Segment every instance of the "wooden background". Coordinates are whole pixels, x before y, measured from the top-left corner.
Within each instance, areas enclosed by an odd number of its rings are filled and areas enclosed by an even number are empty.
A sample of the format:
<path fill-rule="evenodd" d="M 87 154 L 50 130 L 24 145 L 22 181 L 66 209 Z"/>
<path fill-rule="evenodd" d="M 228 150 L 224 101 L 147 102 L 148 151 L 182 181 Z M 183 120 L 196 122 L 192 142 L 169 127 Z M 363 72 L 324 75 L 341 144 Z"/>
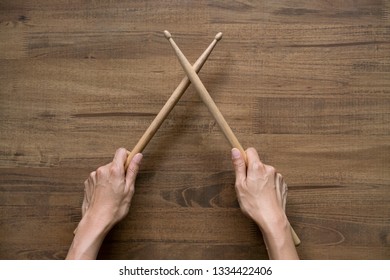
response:
<path fill-rule="evenodd" d="M 242 1 L 150 1 L 2 0 L 0 4 L 0 259 L 64 259 L 72 239 L 72 233 L 81 217 L 80 211 L 84 181 L 92 170 L 110 161 L 116 149 L 121 146 L 131 149 L 185 74 L 162 32 L 166 28 L 192 64 L 220 30 L 224 35 L 201 72 L 201 78 L 243 146 L 257 148 L 265 162 L 276 167 L 289 184 L 288 217 L 303 243 L 297 248 L 302 259 L 390 259 L 390 1 L 370 0 L 322 1 L 318 0 Z M 130 214 L 107 236 L 99 257 L 105 259 L 262 259 L 267 257 L 261 234 L 254 224 L 241 214 L 234 193 L 234 175 L 230 160 L 230 146 L 191 86 L 146 149 Z"/>

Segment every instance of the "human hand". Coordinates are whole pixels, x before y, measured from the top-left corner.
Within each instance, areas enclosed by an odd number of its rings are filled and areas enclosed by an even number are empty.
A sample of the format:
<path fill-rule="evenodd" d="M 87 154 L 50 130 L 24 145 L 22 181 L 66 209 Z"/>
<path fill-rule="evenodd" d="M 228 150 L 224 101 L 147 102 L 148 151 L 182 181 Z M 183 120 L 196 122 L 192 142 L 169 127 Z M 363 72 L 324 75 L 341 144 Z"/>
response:
<path fill-rule="evenodd" d="M 248 169 L 244 160 L 238 149 L 232 149 L 232 159 L 235 170 L 236 176 L 235 186 L 238 200 L 242 211 L 256 222 L 263 231 L 267 231 L 271 230 L 274 224 L 282 220 L 286 220 L 285 209 L 287 194 L 287 186 L 284 181 L 282 176 L 271 166 L 263 164 L 260 160 L 257 151 L 253 148 L 246 149 L 248 164 Z"/>
<path fill-rule="evenodd" d="M 124 167 L 127 157 L 127 151 L 123 148 L 119 148 L 116 152 L 112 162 L 104 166 L 98 168 L 97 171 L 92 172 L 89 177 L 85 182 L 85 193 L 82 208 L 82 218 L 77 228 L 74 232 L 75 236 L 67 255 L 66 259 L 95 259 L 102 243 L 106 235 L 113 226 L 127 215 L 134 192 L 134 186 L 140 163 L 142 158 L 142 154 L 138 153 L 132 159 L 126 173 Z"/>
<path fill-rule="evenodd" d="M 284 181 L 282 176 L 271 166 L 263 164 L 260 160 L 256 150 L 253 147 L 246 150 L 248 162 L 248 168 L 246 165 L 243 157 L 238 149 L 232 149 L 232 159 L 235 171 L 236 177 L 235 187 L 239 203 L 242 211 L 257 223 L 263 234 L 264 239 L 270 259 L 299 259 L 292 236 L 293 232 L 287 218 L 285 211 L 287 192 L 287 186 Z M 300 239 L 297 237 L 298 244 Z"/>
<path fill-rule="evenodd" d="M 125 148 L 121 148 L 116 151 L 113 161 L 106 165 L 98 168 L 96 171 L 92 172 L 84 183 L 85 187 L 84 201 L 82 207 L 82 216 L 88 215 L 98 219 L 103 225 L 111 227 L 122 219 L 127 215 L 135 189 L 134 186 L 136 177 L 139 169 L 139 165 L 142 159 L 142 154 L 136 154 L 132 160 L 125 175 L 124 164 L 127 158 L 127 152 Z"/>

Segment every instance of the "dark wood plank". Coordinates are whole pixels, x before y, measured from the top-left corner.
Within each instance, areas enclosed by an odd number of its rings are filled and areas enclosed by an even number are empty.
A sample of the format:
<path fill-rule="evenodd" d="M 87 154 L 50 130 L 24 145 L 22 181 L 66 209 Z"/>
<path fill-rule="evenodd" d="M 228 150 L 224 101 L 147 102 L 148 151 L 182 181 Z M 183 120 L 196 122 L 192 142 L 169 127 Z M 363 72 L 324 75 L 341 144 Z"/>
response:
<path fill-rule="evenodd" d="M 390 99 L 381 98 L 359 97 L 293 98 L 266 98 L 262 97 L 257 100 L 256 109 L 254 113 L 254 133 L 279 134 L 322 134 L 326 135 L 333 134 L 374 135 L 390 135 L 389 128 L 390 116 L 388 110 L 390 106 Z M 274 112 L 278 112 L 277 116 Z"/>

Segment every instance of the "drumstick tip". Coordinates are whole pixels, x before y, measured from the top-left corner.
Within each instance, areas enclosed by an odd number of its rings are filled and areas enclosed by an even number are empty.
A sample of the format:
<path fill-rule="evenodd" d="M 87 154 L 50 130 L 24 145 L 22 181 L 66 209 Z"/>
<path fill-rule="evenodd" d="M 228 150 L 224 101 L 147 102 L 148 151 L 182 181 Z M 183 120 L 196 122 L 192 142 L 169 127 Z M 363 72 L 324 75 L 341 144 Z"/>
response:
<path fill-rule="evenodd" d="M 220 32 L 215 36 L 215 40 L 219 41 L 222 37 L 223 33 L 221 32 Z"/>
<path fill-rule="evenodd" d="M 167 39 L 170 39 L 172 37 L 170 32 L 166 30 L 165 29 L 164 34 Z"/>

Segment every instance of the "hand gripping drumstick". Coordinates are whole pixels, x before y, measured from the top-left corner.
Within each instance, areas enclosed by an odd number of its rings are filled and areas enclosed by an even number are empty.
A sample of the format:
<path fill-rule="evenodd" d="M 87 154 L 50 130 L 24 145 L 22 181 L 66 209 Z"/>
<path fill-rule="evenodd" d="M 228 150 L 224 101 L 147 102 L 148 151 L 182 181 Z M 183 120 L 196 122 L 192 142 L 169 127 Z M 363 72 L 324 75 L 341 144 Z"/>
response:
<path fill-rule="evenodd" d="M 212 114 L 219 125 L 225 136 L 233 148 L 238 148 L 243 156 L 246 162 L 247 162 L 246 154 L 240 143 L 238 141 L 234 134 L 216 105 L 205 87 L 197 74 L 193 69 L 191 65 L 174 41 L 169 31 L 165 30 L 164 33 L 165 37 L 167 38 L 175 52 L 176 55 L 179 61 L 187 75 L 190 80 L 195 87 L 204 103 L 208 108 L 211 114 Z M 293 240 L 295 245 L 299 245 L 301 241 L 291 226 L 291 232 Z"/>
<path fill-rule="evenodd" d="M 157 131 L 163 122 L 184 93 L 189 86 L 191 82 L 187 76 L 185 76 L 177 87 L 172 94 L 158 114 L 144 133 L 136 145 L 131 152 L 128 152 L 128 156 L 125 165 L 125 170 L 127 170 L 131 160 L 136 154 L 143 151 L 143 150 Z M 213 41 L 198 59 L 191 68 L 196 73 L 200 71 L 209 56 L 219 40 L 222 38 L 222 34 L 220 31 L 215 37 Z"/>
<path fill-rule="evenodd" d="M 223 116 L 195 71 L 193 69 L 191 65 L 174 41 L 169 31 L 165 30 L 164 33 L 165 36 L 169 41 L 171 45 L 174 50 L 179 61 L 191 82 L 198 92 L 202 100 L 209 110 L 217 122 L 220 127 L 226 138 L 229 142 L 232 148 L 238 148 L 245 159 L 247 163 L 246 153 Z"/>

